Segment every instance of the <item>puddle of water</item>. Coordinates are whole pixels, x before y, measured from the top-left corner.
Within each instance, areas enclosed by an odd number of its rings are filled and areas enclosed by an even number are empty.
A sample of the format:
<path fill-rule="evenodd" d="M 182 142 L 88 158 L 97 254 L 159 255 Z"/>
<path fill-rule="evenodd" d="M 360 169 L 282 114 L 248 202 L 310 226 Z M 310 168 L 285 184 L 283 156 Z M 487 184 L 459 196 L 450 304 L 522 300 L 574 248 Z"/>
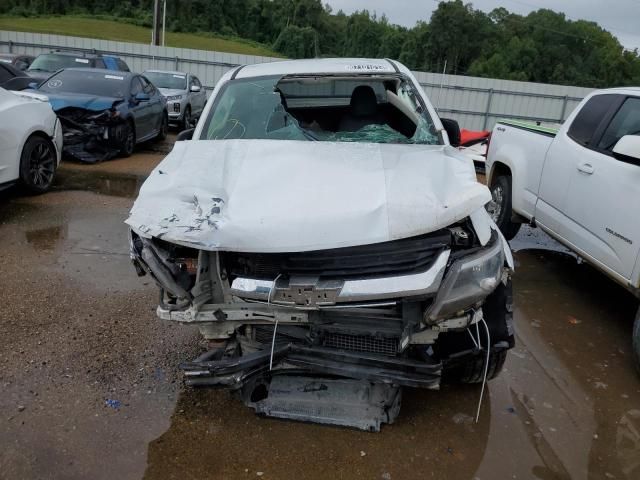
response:
<path fill-rule="evenodd" d="M 66 170 L 59 170 L 54 184 L 53 191 L 81 190 L 88 191 L 99 194 L 113 196 L 135 199 L 146 177 L 120 174 L 109 174 L 101 172 Z"/>
<path fill-rule="evenodd" d="M 63 224 L 50 227 L 40 228 L 24 231 L 27 243 L 37 250 L 49 250 L 54 248 L 67 237 L 68 229 L 66 224 Z"/>
<path fill-rule="evenodd" d="M 180 396 L 169 430 L 149 445 L 148 463 L 144 479 L 178 478 L 182 475 L 191 478 L 255 478 L 260 471 L 264 478 L 326 478 L 331 475 L 340 478 L 472 478 L 484 456 L 493 415 L 493 399 L 487 397 L 480 422 L 476 425 L 473 421 L 479 390 L 474 387 L 445 387 L 439 392 L 404 390 L 401 415 L 393 425 L 384 425 L 382 432 L 374 434 L 355 430 L 257 417 L 239 401 L 224 391 L 204 390 L 188 390 Z"/>

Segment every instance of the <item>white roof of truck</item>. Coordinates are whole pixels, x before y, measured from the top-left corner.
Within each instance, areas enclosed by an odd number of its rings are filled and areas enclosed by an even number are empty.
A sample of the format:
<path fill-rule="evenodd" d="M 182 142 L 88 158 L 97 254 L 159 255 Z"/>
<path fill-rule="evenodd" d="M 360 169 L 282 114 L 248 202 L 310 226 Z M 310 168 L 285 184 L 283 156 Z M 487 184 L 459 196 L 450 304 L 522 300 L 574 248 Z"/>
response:
<path fill-rule="evenodd" d="M 628 86 L 630 87 L 620 87 L 605 89 L 597 90 L 591 93 L 593 94 L 617 94 L 640 95 L 640 87 L 634 87 Z"/>
<path fill-rule="evenodd" d="M 281 75 L 331 74 L 346 74 L 351 75 L 359 73 L 363 74 L 388 73 L 392 74 L 397 72 L 408 73 L 408 69 L 403 65 L 395 61 L 384 59 L 340 58 L 328 58 L 324 59 L 311 59 L 282 61 L 248 65 L 242 67 L 237 71 L 236 78 L 250 78 L 262 76 Z"/>

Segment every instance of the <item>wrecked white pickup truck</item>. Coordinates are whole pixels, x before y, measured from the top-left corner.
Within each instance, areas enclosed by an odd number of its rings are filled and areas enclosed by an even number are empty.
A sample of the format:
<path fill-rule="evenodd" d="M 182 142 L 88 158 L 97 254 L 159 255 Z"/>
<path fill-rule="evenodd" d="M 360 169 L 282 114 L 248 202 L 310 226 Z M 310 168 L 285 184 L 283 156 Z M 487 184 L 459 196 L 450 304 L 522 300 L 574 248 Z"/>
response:
<path fill-rule="evenodd" d="M 505 240 L 483 207 L 492 196 L 476 179 L 472 161 L 449 145 L 449 135 L 409 69 L 391 60 L 324 59 L 270 63 L 240 67 L 226 74 L 217 85 L 194 131 L 189 131 L 145 182 L 126 222 L 131 228 L 131 256 L 139 275 L 150 274 L 161 288 L 158 316 L 163 319 L 197 325 L 213 349 L 183 366 L 188 385 L 229 387 L 260 414 L 379 430 L 381 422 L 392 422 L 400 407 L 400 386 L 436 388 L 444 381 L 481 382 L 498 374 L 514 341 L 511 313 L 511 253 Z"/>

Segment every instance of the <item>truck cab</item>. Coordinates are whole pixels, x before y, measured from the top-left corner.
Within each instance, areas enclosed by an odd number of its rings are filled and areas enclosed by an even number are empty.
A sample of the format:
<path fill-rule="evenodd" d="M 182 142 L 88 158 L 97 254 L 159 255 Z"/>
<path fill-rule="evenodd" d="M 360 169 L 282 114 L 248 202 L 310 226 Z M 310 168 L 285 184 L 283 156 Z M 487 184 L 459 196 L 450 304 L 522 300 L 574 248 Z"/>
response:
<path fill-rule="evenodd" d="M 562 126 L 557 128 L 506 121 L 498 122 L 493 131 L 487 159 L 487 180 L 493 195 L 488 210 L 507 238 L 513 238 L 522 223 L 530 223 L 540 228 L 636 295 L 640 297 L 640 223 L 637 212 L 640 204 L 640 88 L 618 88 L 596 91 L 585 98 Z"/>

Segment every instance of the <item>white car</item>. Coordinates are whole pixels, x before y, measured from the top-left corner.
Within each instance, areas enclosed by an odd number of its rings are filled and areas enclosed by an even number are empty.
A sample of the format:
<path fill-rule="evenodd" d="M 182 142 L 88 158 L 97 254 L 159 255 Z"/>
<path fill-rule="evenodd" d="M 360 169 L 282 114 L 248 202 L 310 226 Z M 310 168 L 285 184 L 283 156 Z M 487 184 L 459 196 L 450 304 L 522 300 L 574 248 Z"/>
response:
<path fill-rule="evenodd" d="M 63 138 L 61 126 L 46 97 L 33 94 L 24 94 L 20 92 L 10 92 L 0 88 L 0 154 L 0 189 L 18 183 L 30 193 L 42 193 L 49 189 L 54 179 L 61 157 Z"/>
<path fill-rule="evenodd" d="M 183 367 L 189 383 L 240 390 L 246 403 L 259 413 L 378 430 L 381 422 L 391 422 L 399 409 L 399 386 L 437 388 L 442 380 L 478 383 L 498 375 L 514 339 L 511 311 L 511 251 L 483 206 L 491 199 L 488 189 L 477 181 L 472 161 L 450 145 L 449 138 L 460 136 L 455 121 L 443 123 L 409 69 L 392 60 L 316 59 L 243 66 L 227 73 L 218 83 L 194 131 L 183 131 L 172 152 L 148 177 L 126 223 L 131 227 L 131 254 L 138 273 L 152 276 L 162 291 L 157 314 L 163 319 L 197 326 L 214 350 Z M 348 391 L 361 403 L 344 404 Z"/>
<path fill-rule="evenodd" d="M 510 239 L 517 233 L 521 223 L 531 223 L 539 227 L 618 283 L 640 298 L 640 222 L 638 218 L 640 191 L 640 88 L 628 87 L 596 91 L 585 98 L 560 129 L 513 121 L 502 121 L 496 124 L 491 137 L 487 160 L 487 180 L 494 199 L 487 208 L 505 236 Z M 639 309 L 634 329 L 634 349 L 637 363 L 640 368 L 640 313 Z"/>

